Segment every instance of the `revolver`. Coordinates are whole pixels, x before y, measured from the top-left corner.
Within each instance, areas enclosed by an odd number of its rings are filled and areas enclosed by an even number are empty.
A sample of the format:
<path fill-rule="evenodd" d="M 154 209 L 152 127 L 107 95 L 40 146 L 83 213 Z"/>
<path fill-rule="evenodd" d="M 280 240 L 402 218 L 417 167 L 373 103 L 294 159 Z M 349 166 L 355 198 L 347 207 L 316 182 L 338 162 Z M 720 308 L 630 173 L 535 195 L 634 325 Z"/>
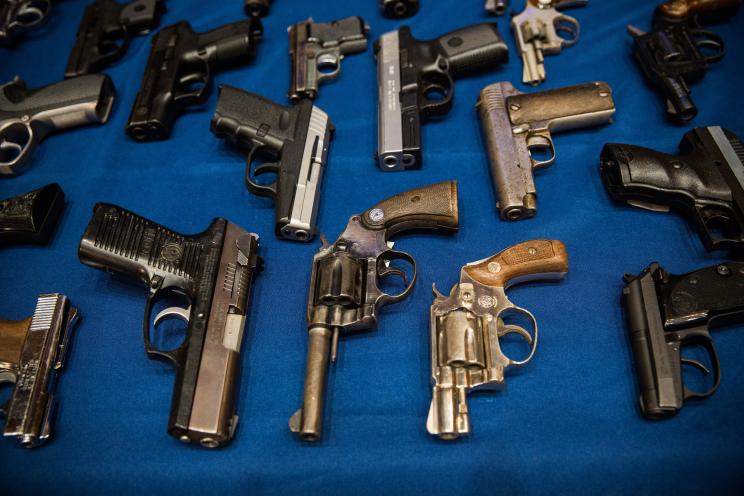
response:
<path fill-rule="evenodd" d="M 249 150 L 245 178 L 247 189 L 254 194 L 271 198 L 275 204 L 275 229 L 277 237 L 298 241 L 310 241 L 316 233 L 316 223 L 322 179 L 326 166 L 328 148 L 334 132 L 334 127 L 327 114 L 313 105 L 310 100 L 302 100 L 292 107 L 285 107 L 254 94 L 226 85 L 221 87 L 216 111 L 211 122 L 211 130 L 217 137 L 226 139 L 238 147 Z M 268 173 L 277 174 L 273 184 L 258 184 L 256 177 Z M 267 158 L 273 162 L 252 166 L 256 154 Z"/>
<path fill-rule="evenodd" d="M 18 196 L 0 201 L 0 246 L 29 243 L 38 244 L 46 244 L 50 239 L 64 206 L 64 192 L 57 183 L 51 183 L 41 188 Z"/>
<path fill-rule="evenodd" d="M 71 334 L 77 320 L 78 312 L 70 303 L 66 296 L 59 294 L 43 294 L 38 297 L 35 310 L 32 316 L 20 321 L 0 320 L 0 383 L 14 384 L 10 398 L 4 405 L 0 405 L 0 416 L 5 418 L 3 436 L 17 439 L 25 448 L 39 447 L 51 437 L 55 408 L 55 391 L 59 374 L 65 363 L 67 351 L 71 343 Z"/>
<path fill-rule="evenodd" d="M 352 216 L 345 230 L 333 245 L 325 241 L 313 260 L 307 311 L 308 332 L 309 338 L 303 401 L 302 406 L 289 421 L 290 430 L 306 441 L 318 440 L 322 431 L 326 384 L 329 362 L 335 362 L 340 334 L 371 330 L 376 324 L 378 311 L 383 305 L 403 300 L 412 292 L 416 279 L 416 268 L 414 259 L 406 253 L 393 250 L 387 239 L 401 232 L 418 229 L 426 229 L 444 232 L 456 231 L 459 226 L 457 183 L 450 181 L 404 192 L 385 200 L 361 214 Z M 381 280 L 387 277 L 400 277 L 406 288 L 397 295 L 386 294 L 380 288 Z M 395 260 L 411 265 L 413 271 L 410 281 L 404 270 L 392 264 Z"/>
<path fill-rule="evenodd" d="M 535 86 L 540 84 L 547 79 L 544 63 L 544 55 L 559 54 L 563 48 L 572 46 L 578 41 L 580 33 L 580 26 L 577 20 L 558 11 L 574 7 L 583 7 L 588 4 L 588 0 L 527 0 L 525 10 L 512 18 L 511 27 L 520 54 L 523 62 L 523 83 Z M 566 34 L 565 38 L 559 34 Z"/>
<path fill-rule="evenodd" d="M 289 50 L 292 62 L 292 73 L 289 94 L 289 98 L 294 104 L 303 98 L 315 99 L 318 95 L 319 86 L 323 81 L 335 79 L 340 73 L 340 64 L 345 55 L 366 51 L 369 27 L 361 17 L 352 16 L 328 23 L 316 23 L 311 19 L 292 25 L 288 30 L 289 40 Z"/>
<path fill-rule="evenodd" d="M 700 26 L 700 22 L 713 22 L 734 14 L 742 0 L 678 0 L 661 4 L 655 12 L 652 32 L 646 33 L 633 26 L 627 27 L 634 40 L 634 56 L 646 79 L 665 97 L 667 117 L 678 123 L 688 122 L 697 115 L 698 110 L 692 98 L 689 86 L 702 80 L 710 65 L 722 59 L 725 54 L 725 43 L 719 35 Z"/>
<path fill-rule="evenodd" d="M 497 205 L 502 220 L 520 220 L 535 216 L 537 208 L 537 195 L 532 172 L 551 165 L 555 161 L 556 155 L 551 133 L 581 127 L 595 126 L 611 122 L 615 111 L 611 88 L 605 82 L 593 82 L 558 89 L 526 94 L 517 90 L 508 82 L 499 82 L 485 87 L 481 92 L 477 105 L 488 155 L 493 184 L 498 198 Z M 544 160 L 535 160 L 530 152 L 540 149 L 549 149 L 550 157 Z"/>
<path fill-rule="evenodd" d="M 479 390 L 500 391 L 505 387 L 505 372 L 510 368 L 523 366 L 532 359 L 537 345 L 537 323 L 530 312 L 511 303 L 505 292 L 511 285 L 534 280 L 560 280 L 568 272 L 568 258 L 564 243 L 552 240 L 533 240 L 512 246 L 489 258 L 470 263 L 461 268 L 459 282 L 452 287 L 449 296 L 442 295 L 433 285 L 435 299 L 430 308 L 430 335 L 433 394 L 426 425 L 429 433 L 447 441 L 470 433 L 470 422 L 467 404 L 467 392 Z M 518 334 L 531 346 L 528 356 L 522 360 L 514 360 L 505 355 L 500 346 L 500 338 L 510 334 Z M 509 320 L 518 315 L 525 318 L 531 330 Z"/>
<path fill-rule="evenodd" d="M 254 17 L 263 17 L 267 15 L 269 11 L 271 0 L 245 0 L 245 10 L 247 15 Z"/>
<path fill-rule="evenodd" d="M 419 0 L 379 0 L 380 8 L 384 17 L 391 18 L 406 18 L 415 15 L 419 9 Z"/>
<path fill-rule="evenodd" d="M 509 4 L 509 0 L 486 0 L 485 5 L 485 10 L 490 13 L 494 15 L 500 16 L 505 14 Z"/>
<path fill-rule="evenodd" d="M 125 132 L 133 139 L 140 142 L 167 139 L 177 117 L 189 107 L 204 104 L 209 96 L 215 72 L 231 67 L 247 64 L 255 58 L 258 43 L 262 34 L 262 25 L 258 18 L 252 18 L 226 25 L 205 33 L 195 33 L 188 22 L 183 21 L 162 29 L 152 40 L 152 47 L 140 90 L 135 99 Z"/>
<path fill-rule="evenodd" d="M 667 212 L 674 209 L 686 216 L 695 227 L 707 251 L 721 249 L 744 254 L 744 145 L 734 133 L 718 126 L 695 128 L 684 135 L 679 145 L 680 155 L 670 155 L 638 146 L 622 144 L 606 144 L 601 152 L 600 171 L 605 188 L 612 199 L 638 207 L 659 212 Z"/>
<path fill-rule="evenodd" d="M 11 81 L 0 86 L 0 175 L 13 175 L 19 173 L 26 164 L 37 145 L 49 134 L 59 130 L 95 123 L 103 124 L 107 121 L 115 98 L 115 91 L 112 81 L 107 75 L 93 74 L 66 80 L 30 91 L 23 80 L 17 76 Z"/>
<path fill-rule="evenodd" d="M 0 0 L 0 46 L 10 46 L 14 45 L 16 41 L 28 31 L 43 23 L 46 19 L 52 8 L 52 0 Z"/>
<path fill-rule="evenodd" d="M 622 298 L 636 376 L 638 381 L 641 414 L 648 419 L 659 419 L 673 416 L 681 409 L 686 401 L 706 399 L 716 392 L 720 382 L 720 363 L 709 332 L 711 326 L 718 325 L 739 324 L 744 321 L 744 301 L 741 296 L 744 289 L 744 262 L 728 262 L 682 275 L 670 274 L 657 263 L 653 263 L 637 276 L 626 275 Z M 707 352 L 713 375 L 712 386 L 706 391 L 695 391 L 685 385 L 683 379 L 683 364 L 708 375 L 711 371 L 703 362 L 682 356 L 681 350 L 686 347 L 701 348 Z"/>
<path fill-rule="evenodd" d="M 143 329 L 146 353 L 152 359 L 159 359 L 173 364 L 176 370 L 175 385 L 168 424 L 168 433 L 185 443 L 193 442 L 208 448 L 222 447 L 231 440 L 237 425 L 236 405 L 240 372 L 240 349 L 248 311 L 248 303 L 253 277 L 259 267 L 257 236 L 222 218 L 215 218 L 204 232 L 190 236 L 180 234 L 114 205 L 99 203 L 94 208 L 93 216 L 80 242 L 79 257 L 83 264 L 136 279 L 146 284 L 149 290 Z M 181 318 L 188 323 L 186 338 L 178 348 L 171 350 L 159 349 L 151 343 L 150 321 L 154 305 L 163 298 L 175 294 L 187 297 L 191 305 L 187 308 L 173 307 L 164 309 L 155 316 L 154 325 L 167 318 Z"/>
<path fill-rule="evenodd" d="M 156 27 L 165 9 L 164 0 L 133 0 L 123 5 L 114 0 L 96 0 L 93 4 L 89 5 L 84 12 L 77 34 L 76 41 L 67 63 L 65 74 L 66 78 L 97 72 L 123 57 L 127 50 L 132 37 L 145 34 Z"/>
<path fill-rule="evenodd" d="M 495 24 L 483 23 L 464 28 L 447 34 L 436 40 L 422 41 L 415 39 L 406 25 L 397 30 L 382 35 L 375 45 L 378 73 L 378 159 L 380 168 L 384 171 L 398 171 L 421 168 L 422 164 L 421 139 L 421 121 L 446 115 L 453 105 L 455 78 L 497 67 L 508 60 L 508 47 L 501 38 Z"/>

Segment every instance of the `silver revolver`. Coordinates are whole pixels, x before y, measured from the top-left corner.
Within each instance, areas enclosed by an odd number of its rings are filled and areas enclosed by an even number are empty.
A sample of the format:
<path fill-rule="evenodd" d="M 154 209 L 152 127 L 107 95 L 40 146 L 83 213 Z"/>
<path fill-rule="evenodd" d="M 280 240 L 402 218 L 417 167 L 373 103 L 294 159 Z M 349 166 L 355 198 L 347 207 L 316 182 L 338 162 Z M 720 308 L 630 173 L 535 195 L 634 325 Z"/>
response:
<path fill-rule="evenodd" d="M 519 52 L 523 61 L 523 84 L 538 85 L 546 80 L 546 74 L 544 64 L 544 54 L 560 54 L 562 47 L 570 47 L 578 41 L 580 33 L 580 26 L 577 20 L 558 11 L 563 9 L 575 7 L 582 7 L 588 5 L 588 0 L 527 0 L 525 10 L 512 18 L 511 26 Z M 567 37 L 563 37 L 558 34 L 563 32 Z"/>
<path fill-rule="evenodd" d="M 0 416 L 6 417 L 3 436 L 17 438 L 23 446 L 30 448 L 36 447 L 47 441 L 51 433 L 51 422 L 54 412 L 54 389 L 58 372 L 63 366 L 71 335 L 78 313 L 65 296 L 60 294 L 42 294 L 38 298 L 33 316 L 19 321 L 0 321 L 0 384 L 9 382 L 15 384 L 8 402 L 0 407 Z"/>
<path fill-rule="evenodd" d="M 538 332 L 535 318 L 530 312 L 511 303 L 504 292 L 512 285 L 531 280 L 560 280 L 568 272 L 568 256 L 563 242 L 552 240 L 532 240 L 513 246 L 489 258 L 465 265 L 461 270 L 459 283 L 453 286 L 449 296 L 444 296 L 433 287 L 435 299 L 430 309 L 431 370 L 433 387 L 432 400 L 426 424 L 429 433 L 448 441 L 471 432 L 467 403 L 467 393 L 474 390 L 500 390 L 504 388 L 506 370 L 524 365 L 532 359 L 536 348 Z M 531 347 L 527 357 L 521 360 L 514 360 L 503 354 L 499 339 L 509 334 L 521 335 Z M 521 320 L 510 320 L 515 314 L 520 315 L 528 322 L 532 332 L 524 327 Z"/>
<path fill-rule="evenodd" d="M 488 152 L 492 179 L 497 196 L 497 207 L 503 220 L 520 220 L 534 216 L 537 210 L 537 195 L 532 171 L 551 166 L 555 160 L 556 154 L 551 133 L 582 127 L 594 126 L 611 122 L 615 109 L 611 88 L 605 82 L 594 82 L 534 93 L 523 93 L 517 90 L 508 82 L 500 82 L 487 86 L 482 90 L 476 107 L 479 113 L 486 147 Z M 532 150 L 547 149 L 551 154 L 546 160 L 536 160 L 532 155 Z"/>

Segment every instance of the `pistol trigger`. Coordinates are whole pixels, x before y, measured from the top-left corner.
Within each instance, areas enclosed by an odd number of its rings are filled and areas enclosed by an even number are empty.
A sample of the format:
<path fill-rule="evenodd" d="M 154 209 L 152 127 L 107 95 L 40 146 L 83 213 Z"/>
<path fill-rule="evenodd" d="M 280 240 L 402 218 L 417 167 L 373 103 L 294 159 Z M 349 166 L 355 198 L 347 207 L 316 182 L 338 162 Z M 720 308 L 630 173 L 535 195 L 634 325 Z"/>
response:
<path fill-rule="evenodd" d="M 258 176 L 262 174 L 271 173 L 279 174 L 279 165 L 276 163 L 264 163 L 266 164 L 261 164 L 255 167 L 254 172 L 254 176 Z"/>
<path fill-rule="evenodd" d="M 162 320 L 170 318 L 181 318 L 187 325 L 189 322 L 191 307 L 189 306 L 188 308 L 178 307 L 170 307 L 163 310 L 156 315 L 153 321 L 154 325 L 158 325 Z"/>
<path fill-rule="evenodd" d="M 640 37 L 645 35 L 647 33 L 632 25 L 627 25 L 627 30 L 630 35 L 634 37 Z"/>
<path fill-rule="evenodd" d="M 688 358 L 681 358 L 681 363 L 684 365 L 689 365 L 701 371 L 706 375 L 710 374 L 710 370 L 704 365 L 700 362 L 699 361 Z"/>

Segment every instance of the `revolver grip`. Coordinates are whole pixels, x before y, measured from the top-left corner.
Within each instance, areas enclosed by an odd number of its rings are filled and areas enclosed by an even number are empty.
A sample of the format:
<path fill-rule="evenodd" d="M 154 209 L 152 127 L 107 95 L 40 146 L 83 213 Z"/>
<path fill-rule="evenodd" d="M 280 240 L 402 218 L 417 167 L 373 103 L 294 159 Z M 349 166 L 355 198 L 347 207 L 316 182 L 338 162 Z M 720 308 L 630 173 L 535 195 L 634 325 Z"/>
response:
<path fill-rule="evenodd" d="M 658 5 L 654 13 L 654 25 L 659 22 L 671 24 L 676 23 L 687 22 L 692 16 L 697 16 L 702 23 L 711 23 L 719 21 L 735 15 L 741 6 L 742 0 L 670 0 Z"/>
<path fill-rule="evenodd" d="M 508 61 L 508 47 L 499 34 L 496 24 L 488 23 L 482 23 L 448 33 L 437 40 L 440 53 L 448 61 L 449 71 L 453 78 L 464 76 L 484 70 L 496 68 Z"/>
<path fill-rule="evenodd" d="M 241 65 L 247 60 L 255 59 L 257 48 L 257 43 L 261 38 L 263 30 L 260 19 L 251 16 L 251 18 L 229 24 L 199 35 L 198 40 L 199 49 L 211 54 L 212 68 L 216 71 Z"/>

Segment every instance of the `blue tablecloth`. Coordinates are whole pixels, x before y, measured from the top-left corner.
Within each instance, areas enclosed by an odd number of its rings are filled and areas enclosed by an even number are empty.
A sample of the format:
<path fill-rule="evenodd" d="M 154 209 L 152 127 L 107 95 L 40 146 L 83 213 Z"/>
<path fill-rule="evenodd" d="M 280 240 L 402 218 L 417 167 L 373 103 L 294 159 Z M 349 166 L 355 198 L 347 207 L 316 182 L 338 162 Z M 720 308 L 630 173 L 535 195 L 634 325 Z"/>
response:
<path fill-rule="evenodd" d="M 400 238 L 396 247 L 411 253 L 418 262 L 420 279 L 410 299 L 382 310 L 376 331 L 344 339 L 329 379 L 326 432 L 319 444 L 300 443 L 287 429 L 287 420 L 300 403 L 306 351 L 305 308 L 311 260 L 317 245 L 278 241 L 273 234 L 274 213 L 270 201 L 250 195 L 243 186 L 243 157 L 208 132 L 217 91 L 204 108 L 180 117 L 170 140 L 147 144 L 132 143 L 123 132 L 149 52 L 149 38 L 136 38 L 122 61 L 108 70 L 119 93 L 110 123 L 50 136 L 40 147 L 24 175 L 0 181 L 0 197 L 14 196 L 57 180 L 67 193 L 67 206 L 50 246 L 4 248 L 0 254 L 0 317 L 17 320 L 31 314 L 38 293 L 61 292 L 68 295 L 83 315 L 58 393 L 61 408 L 50 444 L 27 452 L 0 439 L 0 484 L 3 494 L 56 493 L 133 493 L 368 494 L 584 493 L 619 494 L 742 493 L 744 486 L 744 389 L 744 329 L 735 326 L 713 334 L 724 372 L 720 390 L 706 402 L 687 405 L 675 419 L 653 423 L 641 419 L 620 302 L 623 273 L 637 273 L 655 259 L 672 272 L 681 273 L 716 263 L 724 254 L 708 254 L 683 218 L 621 207 L 609 201 L 598 174 L 598 155 L 605 141 L 627 142 L 675 153 L 682 134 L 694 125 L 722 125 L 743 135 L 744 15 L 714 29 L 728 41 L 728 54 L 693 91 L 701 112 L 689 127 L 668 124 L 659 98 L 643 80 L 632 58 L 627 23 L 649 29 L 653 2 L 617 0 L 570 11 L 582 24 L 581 41 L 557 57 L 547 57 L 548 88 L 604 79 L 613 87 L 617 110 L 614 124 L 555 136 L 558 157 L 554 166 L 536 175 L 540 209 L 535 219 L 516 223 L 499 221 L 474 104 L 480 90 L 488 83 L 507 79 L 526 92 L 507 19 L 497 21 L 512 53 L 509 64 L 491 73 L 457 81 L 455 107 L 445 119 L 424 125 L 425 168 L 417 172 L 382 174 L 373 159 L 377 139 L 375 62 L 371 51 L 344 59 L 340 79 L 322 87 L 316 104 L 329 113 L 337 128 L 324 183 L 318 223 L 329 239 L 337 237 L 350 216 L 395 193 L 437 181 L 457 179 L 460 189 L 461 230 L 455 236 L 413 235 Z M 113 202 L 183 233 L 200 232 L 218 215 L 260 234 L 265 270 L 257 279 L 243 352 L 238 431 L 232 445 L 218 452 L 182 445 L 165 433 L 173 382 L 170 366 L 146 359 L 140 331 L 146 289 L 79 264 L 78 241 L 97 201 Z M 473 436 L 449 444 L 429 437 L 424 425 L 430 401 L 428 319 L 432 282 L 448 291 L 463 264 L 491 255 L 517 242 L 536 238 L 563 239 L 570 253 L 570 274 L 561 284 L 532 284 L 512 289 L 511 300 L 535 313 L 541 330 L 537 354 L 531 364 L 508 376 L 504 392 L 474 395 L 470 400 Z M 277 0 L 267 18 L 257 60 L 250 66 L 219 74 L 215 79 L 285 103 L 289 77 L 286 26 L 312 16 L 321 22 L 359 14 L 371 24 L 373 40 L 400 24 L 380 17 L 375 1 Z M 48 24 L 14 50 L 0 49 L 0 81 L 20 74 L 32 88 L 60 81 L 86 0 L 57 2 Z M 421 40 L 487 19 L 481 0 L 424 0 L 420 14 L 406 22 Z M 198 32 L 243 18 L 242 1 L 170 0 L 161 27 L 187 18 Z"/>

